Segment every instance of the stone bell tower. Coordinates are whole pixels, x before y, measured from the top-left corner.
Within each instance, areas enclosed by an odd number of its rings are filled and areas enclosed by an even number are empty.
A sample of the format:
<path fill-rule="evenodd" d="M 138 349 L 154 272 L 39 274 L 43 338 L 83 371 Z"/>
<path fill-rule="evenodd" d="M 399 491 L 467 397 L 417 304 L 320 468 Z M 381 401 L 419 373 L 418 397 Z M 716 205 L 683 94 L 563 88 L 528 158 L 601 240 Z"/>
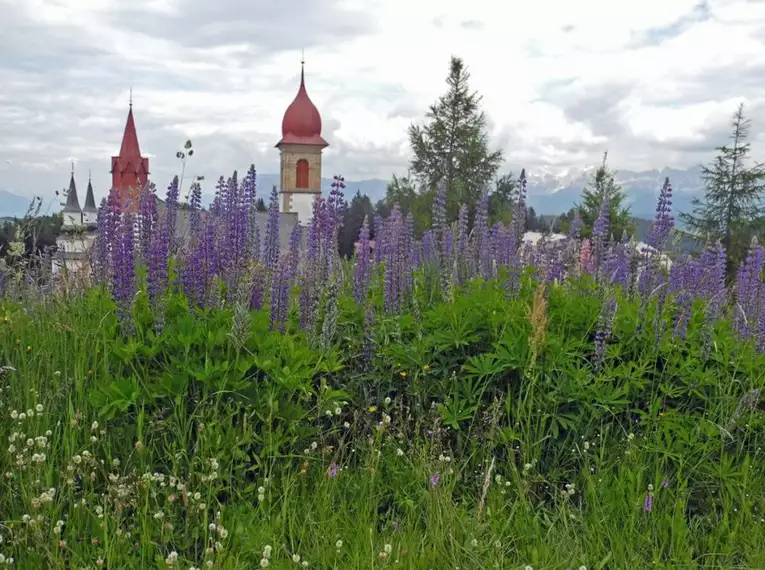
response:
<path fill-rule="evenodd" d="M 311 219 L 314 201 L 321 193 L 322 161 L 322 150 L 330 145 L 321 137 L 322 122 L 319 112 L 308 96 L 305 85 L 304 70 L 304 62 L 301 62 L 301 77 L 298 93 L 285 112 L 282 123 L 282 137 L 276 146 L 280 151 L 281 156 L 280 167 L 280 211 L 297 213 L 299 222 L 304 225 Z"/>

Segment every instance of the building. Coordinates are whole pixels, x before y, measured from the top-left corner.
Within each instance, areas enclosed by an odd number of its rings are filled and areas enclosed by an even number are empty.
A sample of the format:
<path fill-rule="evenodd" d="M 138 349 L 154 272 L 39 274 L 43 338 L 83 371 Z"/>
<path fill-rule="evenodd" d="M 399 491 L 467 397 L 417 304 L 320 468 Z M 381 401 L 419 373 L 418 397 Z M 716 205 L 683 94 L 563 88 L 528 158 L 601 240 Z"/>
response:
<path fill-rule="evenodd" d="M 89 178 L 84 207 L 80 207 L 77 191 L 73 165 L 66 197 L 66 202 L 62 212 L 62 222 L 61 231 L 57 239 L 57 254 L 53 262 L 52 269 L 54 274 L 65 272 L 70 275 L 75 275 L 89 271 L 88 254 L 95 238 L 97 211 L 91 180 Z"/>
<path fill-rule="evenodd" d="M 280 152 L 280 243 L 282 251 L 288 250 L 291 233 L 295 226 L 307 224 L 311 220 L 314 200 L 321 195 L 322 150 L 329 145 L 321 136 L 322 123 L 319 112 L 308 96 L 305 85 L 304 65 L 301 61 L 301 75 L 298 93 L 285 112 L 282 122 L 282 136 L 276 147 Z M 64 207 L 61 234 L 57 240 L 57 255 L 52 267 L 55 274 L 66 270 L 69 274 L 90 273 L 89 252 L 94 241 L 97 227 L 97 211 L 91 182 L 89 179 L 84 208 L 80 208 L 73 167 Z M 121 210 L 136 212 L 138 208 L 138 189 L 149 182 L 149 159 L 142 156 L 133 112 L 131 96 L 127 118 L 118 155 L 111 157 L 112 191 L 117 193 Z M 188 232 L 188 211 L 181 209 L 178 213 L 176 233 L 183 239 Z M 261 236 L 265 235 L 268 213 L 256 212 L 255 217 Z M 160 199 L 157 206 L 161 210 L 165 205 Z"/>
<path fill-rule="evenodd" d="M 111 158 L 112 190 L 119 194 L 121 210 L 136 212 L 138 208 L 138 188 L 144 187 L 149 179 L 149 159 L 141 156 L 139 143 L 132 108 L 132 94 L 128 114 L 119 154 Z"/>
<path fill-rule="evenodd" d="M 301 75 L 298 93 L 285 112 L 282 122 L 282 137 L 276 146 L 280 153 L 280 211 L 286 213 L 296 213 L 301 224 L 305 225 L 311 219 L 314 201 L 321 193 L 322 163 L 322 150 L 330 145 L 321 137 L 322 124 L 321 117 L 318 110 L 309 97 L 305 88 L 304 62 L 301 62 Z"/>

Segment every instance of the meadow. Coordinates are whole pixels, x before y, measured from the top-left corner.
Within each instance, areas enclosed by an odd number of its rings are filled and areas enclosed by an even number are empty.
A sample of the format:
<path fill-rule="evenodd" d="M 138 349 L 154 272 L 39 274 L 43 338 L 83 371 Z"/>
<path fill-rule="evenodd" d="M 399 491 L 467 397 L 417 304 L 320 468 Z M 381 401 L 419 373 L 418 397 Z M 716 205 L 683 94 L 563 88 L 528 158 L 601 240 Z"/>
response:
<path fill-rule="evenodd" d="M 443 191 L 435 195 L 432 230 L 416 238 L 411 220 L 395 206 L 389 218 L 365 221 L 353 261 L 337 256 L 337 231 L 344 200 L 340 176 L 327 199 L 317 201 L 305 241 L 296 232 L 287 251 L 279 251 L 277 215 L 272 215 L 262 240 L 251 218 L 256 196 L 256 174 L 251 168 L 243 178 L 222 179 L 210 212 L 201 212 L 199 186 L 192 187 L 188 239 L 177 238 L 178 180 L 169 186 L 162 215 L 157 212 L 154 187 L 142 189 L 136 214 L 120 213 L 114 196 L 101 205 L 91 284 L 50 291 L 28 284 L 21 270 L 5 278 L 0 321 L 0 568 L 341 569 L 522 569 L 765 568 L 765 417 L 762 398 L 765 338 L 763 251 L 756 242 L 730 285 L 725 280 L 726 255 L 720 244 L 710 244 L 698 258 L 672 256 L 671 185 L 664 183 L 647 249 L 608 232 L 608 204 L 604 204 L 590 240 L 580 240 L 575 225 L 566 240 L 523 245 L 523 214 L 510 225 L 489 226 L 486 200 L 448 225 Z M 270 212 L 278 212 L 278 196 L 273 193 Z M 525 212 L 522 177 L 519 212 Z"/>

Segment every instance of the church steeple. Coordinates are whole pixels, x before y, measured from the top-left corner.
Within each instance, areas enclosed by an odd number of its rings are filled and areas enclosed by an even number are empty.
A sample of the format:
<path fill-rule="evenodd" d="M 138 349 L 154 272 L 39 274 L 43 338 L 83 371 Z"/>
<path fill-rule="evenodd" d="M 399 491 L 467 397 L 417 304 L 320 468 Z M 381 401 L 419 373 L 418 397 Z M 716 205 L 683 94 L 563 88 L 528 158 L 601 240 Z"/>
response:
<path fill-rule="evenodd" d="M 121 208 L 136 211 L 138 202 L 137 189 L 147 184 L 149 173 L 149 160 L 141 155 L 133 113 L 132 96 L 132 88 L 131 90 L 128 115 L 120 149 L 119 155 L 112 157 L 112 190 L 119 193 Z"/>
<path fill-rule="evenodd" d="M 82 223 L 82 210 L 80 207 L 74 175 L 74 164 L 72 164 L 72 171 L 70 177 L 70 183 L 67 193 L 67 197 L 65 205 L 62 211 L 63 220 L 62 221 L 62 227 L 71 227 L 80 226 Z"/>
<path fill-rule="evenodd" d="M 301 58 L 300 82 L 297 94 L 285 112 L 282 122 L 282 137 L 276 146 L 280 151 L 281 159 L 280 174 L 281 212 L 297 212 L 299 222 L 305 224 L 311 218 L 314 201 L 321 193 L 322 150 L 329 145 L 321 135 L 322 125 L 320 113 L 308 95 L 305 84 L 304 59 Z"/>

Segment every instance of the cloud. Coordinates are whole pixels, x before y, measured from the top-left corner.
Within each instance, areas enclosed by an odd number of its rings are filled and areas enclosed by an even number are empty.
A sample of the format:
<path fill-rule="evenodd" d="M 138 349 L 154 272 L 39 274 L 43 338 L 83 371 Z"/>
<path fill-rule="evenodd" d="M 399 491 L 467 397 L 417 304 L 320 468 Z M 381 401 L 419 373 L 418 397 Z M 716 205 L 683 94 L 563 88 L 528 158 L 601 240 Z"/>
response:
<path fill-rule="evenodd" d="M 324 174 L 343 173 L 349 179 L 387 178 L 406 171 L 409 157 L 407 126 L 422 121 L 428 108 L 444 90 L 449 55 L 460 55 L 469 66 L 472 87 L 482 95 L 493 144 L 503 150 L 508 164 L 550 170 L 597 164 L 607 148 L 611 164 L 621 169 L 685 167 L 711 159 L 714 147 L 726 142 L 730 117 L 739 101 L 746 101 L 754 153 L 765 154 L 765 54 L 765 3 L 747 0 L 645 0 L 641 2 L 538 0 L 519 11 L 496 0 L 408 0 L 298 0 L 288 3 L 228 0 L 139 0 L 128 3 L 116 0 L 0 0 L 4 26 L 0 47 L 0 187 L 25 195 L 41 194 L 53 200 L 53 192 L 67 184 L 71 160 L 75 160 L 79 184 L 84 187 L 89 169 L 98 195 L 103 197 L 110 182 L 109 159 L 118 150 L 124 126 L 129 88 L 133 87 L 134 111 L 142 150 L 150 157 L 153 177 L 161 189 L 181 167 L 174 153 L 189 138 L 197 150 L 186 171 L 204 175 L 210 187 L 219 175 L 254 164 L 263 173 L 277 172 L 281 117 L 298 89 L 301 49 L 305 49 L 307 87 L 322 114 L 325 138 L 332 144 L 325 153 Z"/>

